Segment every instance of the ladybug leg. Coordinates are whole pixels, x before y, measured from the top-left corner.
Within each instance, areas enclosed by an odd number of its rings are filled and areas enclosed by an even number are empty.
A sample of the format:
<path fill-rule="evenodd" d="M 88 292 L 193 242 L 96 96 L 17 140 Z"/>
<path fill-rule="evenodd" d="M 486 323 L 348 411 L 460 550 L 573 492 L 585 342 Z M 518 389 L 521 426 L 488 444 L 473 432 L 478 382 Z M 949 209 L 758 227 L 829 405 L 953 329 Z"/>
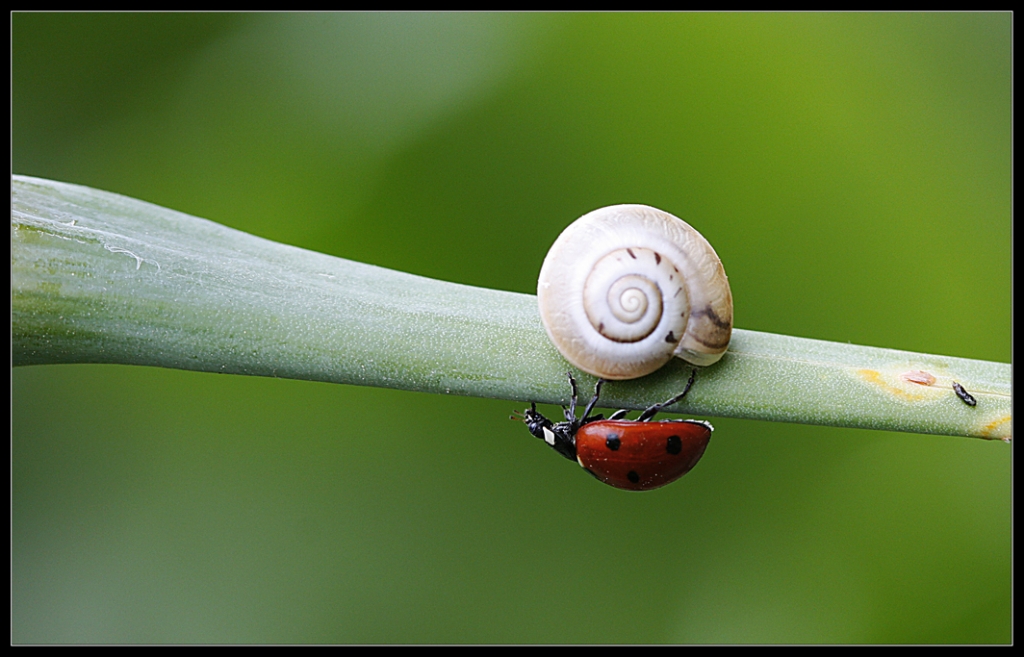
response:
<path fill-rule="evenodd" d="M 656 414 L 665 408 L 680 401 L 688 392 L 691 388 L 695 380 L 696 368 L 694 368 L 684 391 L 680 394 L 662 403 L 655 404 L 645 410 L 637 419 L 637 421 L 648 421 L 653 418 Z"/>
<path fill-rule="evenodd" d="M 606 379 L 601 378 L 596 382 L 594 395 L 586 407 L 581 419 L 582 422 L 586 422 L 595 406 L 599 398 L 601 388 Z"/>
<path fill-rule="evenodd" d="M 572 391 L 569 410 L 563 409 L 565 413 L 565 417 L 568 422 L 575 422 L 576 418 L 575 413 L 578 395 L 578 391 L 576 382 L 570 371 L 567 374 Z"/>
<path fill-rule="evenodd" d="M 610 416 L 609 416 L 608 420 L 619 420 L 625 417 L 628 412 L 628 409 L 622 409 L 617 411 Z"/>

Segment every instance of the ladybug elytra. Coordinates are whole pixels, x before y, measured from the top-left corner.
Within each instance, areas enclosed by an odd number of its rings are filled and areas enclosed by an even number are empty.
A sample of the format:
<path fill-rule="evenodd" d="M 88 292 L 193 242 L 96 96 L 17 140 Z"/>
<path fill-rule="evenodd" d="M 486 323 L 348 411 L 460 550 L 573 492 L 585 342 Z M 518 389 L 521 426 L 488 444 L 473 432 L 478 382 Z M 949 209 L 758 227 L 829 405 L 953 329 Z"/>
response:
<path fill-rule="evenodd" d="M 565 410 L 566 422 L 554 423 L 537 411 L 535 402 L 522 415 L 532 435 L 543 440 L 560 454 L 576 462 L 602 482 L 624 490 L 641 491 L 655 489 L 676 480 L 691 470 L 701 458 L 708 444 L 713 428 L 709 422 L 694 420 L 650 421 L 658 412 L 682 399 L 693 385 L 696 370 L 692 371 L 685 390 L 680 394 L 662 403 L 652 405 L 641 413 L 637 420 L 624 420 L 627 410 L 619 410 L 605 420 L 602 415 L 590 416 L 598 400 L 604 379 L 598 379 L 594 395 L 579 418 L 575 415 L 578 393 L 575 379 L 569 374 L 572 395 L 569 408 Z"/>

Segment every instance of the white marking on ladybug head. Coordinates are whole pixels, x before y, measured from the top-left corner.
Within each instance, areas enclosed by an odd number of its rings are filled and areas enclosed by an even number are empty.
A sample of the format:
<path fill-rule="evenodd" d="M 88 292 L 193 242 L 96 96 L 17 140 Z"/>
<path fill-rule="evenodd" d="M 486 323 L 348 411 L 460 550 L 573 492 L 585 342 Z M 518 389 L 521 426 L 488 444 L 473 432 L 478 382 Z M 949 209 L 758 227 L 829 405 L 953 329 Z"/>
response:
<path fill-rule="evenodd" d="M 551 446 L 554 446 L 555 442 L 555 435 L 553 431 L 547 427 L 543 427 L 544 438 L 546 443 Z"/>

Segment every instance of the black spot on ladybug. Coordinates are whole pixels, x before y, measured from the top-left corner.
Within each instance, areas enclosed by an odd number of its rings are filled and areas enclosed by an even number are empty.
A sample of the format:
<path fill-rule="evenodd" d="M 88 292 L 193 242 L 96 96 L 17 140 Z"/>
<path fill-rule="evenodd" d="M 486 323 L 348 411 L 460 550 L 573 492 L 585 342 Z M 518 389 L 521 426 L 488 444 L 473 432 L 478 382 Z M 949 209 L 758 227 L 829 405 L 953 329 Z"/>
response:
<path fill-rule="evenodd" d="M 629 255 L 634 259 L 636 259 L 636 256 L 630 248 L 628 248 L 626 249 Z"/>
<path fill-rule="evenodd" d="M 607 448 L 612 451 L 617 451 L 621 445 L 621 441 L 618 435 L 614 434 L 610 434 L 606 439 L 605 443 Z"/>
<path fill-rule="evenodd" d="M 975 398 L 970 394 L 957 382 L 953 382 L 952 386 L 957 396 L 966 404 L 972 407 L 976 406 L 977 402 Z"/>
<path fill-rule="evenodd" d="M 667 438 L 666 449 L 667 453 L 675 455 L 680 453 L 682 449 L 682 442 L 679 436 L 674 435 Z"/>
<path fill-rule="evenodd" d="M 661 256 L 656 251 L 654 254 L 656 260 L 656 264 L 660 264 L 661 260 Z"/>
<path fill-rule="evenodd" d="M 639 482 L 640 477 L 636 471 L 632 470 L 628 472 L 627 477 L 630 482 L 635 484 Z"/>

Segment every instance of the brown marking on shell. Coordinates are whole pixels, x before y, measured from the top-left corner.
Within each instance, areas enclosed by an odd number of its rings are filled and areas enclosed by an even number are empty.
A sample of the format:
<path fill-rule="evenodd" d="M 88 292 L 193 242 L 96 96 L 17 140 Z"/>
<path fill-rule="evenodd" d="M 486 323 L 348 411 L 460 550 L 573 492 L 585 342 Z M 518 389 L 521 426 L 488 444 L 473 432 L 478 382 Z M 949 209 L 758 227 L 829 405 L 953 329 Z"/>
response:
<path fill-rule="evenodd" d="M 704 331 L 699 334 L 691 334 L 691 338 L 710 349 L 726 349 L 731 339 L 732 325 L 731 317 L 724 321 L 709 305 L 703 309 L 691 313 L 691 319 L 707 318 L 708 322 L 704 324 Z"/>

